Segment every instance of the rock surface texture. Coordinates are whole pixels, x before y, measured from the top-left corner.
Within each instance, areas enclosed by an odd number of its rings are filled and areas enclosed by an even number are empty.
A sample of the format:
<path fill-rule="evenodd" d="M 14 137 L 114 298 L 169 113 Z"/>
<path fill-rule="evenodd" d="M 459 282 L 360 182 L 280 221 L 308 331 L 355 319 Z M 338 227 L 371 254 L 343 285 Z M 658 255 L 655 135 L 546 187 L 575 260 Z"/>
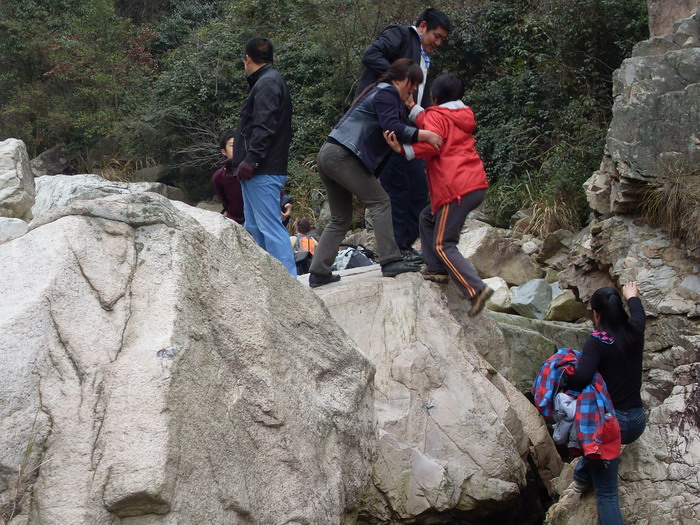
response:
<path fill-rule="evenodd" d="M 675 22 L 672 33 L 637 44 L 633 57 L 625 61 L 615 75 L 613 118 L 607 139 L 607 153 L 598 172 L 587 183 L 588 200 L 599 216 L 573 239 L 569 266 L 561 275 L 562 281 L 578 291 L 579 298 L 587 300 L 598 287 L 636 281 L 648 316 L 646 333 L 642 398 L 648 413 L 648 426 L 641 438 L 622 452 L 620 470 L 620 503 L 625 522 L 646 525 L 661 523 L 700 524 L 700 421 L 698 409 L 700 394 L 700 255 L 662 230 L 650 228 L 639 216 L 638 189 L 662 176 L 664 163 L 669 160 L 681 161 L 692 170 L 700 169 L 700 17 L 697 12 L 692 17 Z M 580 499 L 565 490 L 559 502 L 550 508 L 545 523 L 577 525 L 596 523 L 595 498 L 590 495 Z"/>
<path fill-rule="evenodd" d="M 31 218 L 31 208 L 34 203 L 35 193 L 34 176 L 28 158 L 26 147 L 22 141 L 17 139 L 8 139 L 0 142 L 0 217 L 17 218 L 28 222 Z"/>
<path fill-rule="evenodd" d="M 519 516 L 537 522 L 538 509 L 519 509 L 523 494 L 534 489 L 534 473 L 528 465 L 535 465 L 545 486 L 559 473 L 561 462 L 543 422 L 527 399 L 480 356 L 474 342 L 480 330 L 498 332 L 496 324 L 484 315 L 470 322 L 454 316 L 439 285 L 427 282 L 417 275 L 402 275 L 395 279 L 382 278 L 377 266 L 348 271 L 340 282 L 316 289 L 333 316 L 376 366 L 375 401 L 378 423 L 378 455 L 361 515 L 360 523 L 424 523 L 430 516 L 434 523 L 467 522 L 477 524 L 493 523 L 494 518 L 506 520 Z"/>
<path fill-rule="evenodd" d="M 606 152 L 599 170 L 586 182 L 589 203 L 596 212 L 604 216 L 634 212 L 638 207 L 639 189 L 663 174 L 669 163 L 683 161 L 690 171 L 700 169 L 700 17 L 698 13 L 674 24 L 674 33 L 637 44 L 632 57 L 625 60 L 620 68 L 614 73 L 613 84 L 614 105 L 612 119 L 606 141 Z"/>
<path fill-rule="evenodd" d="M 372 390 L 373 366 L 349 340 L 317 298 L 256 245 L 242 228 L 219 215 L 147 193 L 74 202 L 36 217 L 28 234 L 1 245 L 0 310 L 0 373 L 13 381 L 0 381 L 0 510 L 16 514 L 12 525 L 177 524 L 353 524 L 369 476 L 375 447 Z"/>
<path fill-rule="evenodd" d="M 32 208 L 33 215 L 37 216 L 51 208 L 59 206 L 64 206 L 79 200 L 88 200 L 100 198 L 112 195 L 123 195 L 150 192 L 161 194 L 169 199 L 184 201 L 184 195 L 181 190 L 159 183 L 144 182 L 130 183 L 108 181 L 96 174 L 84 174 L 80 175 L 66 175 L 44 176 L 35 178 L 36 188 L 36 201 Z"/>

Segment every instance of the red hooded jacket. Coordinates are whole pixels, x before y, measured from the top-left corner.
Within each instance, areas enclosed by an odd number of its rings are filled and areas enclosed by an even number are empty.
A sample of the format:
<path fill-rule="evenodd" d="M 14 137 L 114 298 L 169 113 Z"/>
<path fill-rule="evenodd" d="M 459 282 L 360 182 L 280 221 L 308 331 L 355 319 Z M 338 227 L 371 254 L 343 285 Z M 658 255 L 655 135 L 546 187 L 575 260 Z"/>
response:
<path fill-rule="evenodd" d="M 474 191 L 489 188 L 484 167 L 475 147 L 475 140 L 472 134 L 475 129 L 475 120 L 473 111 L 460 100 L 449 102 L 423 110 L 420 106 L 415 106 L 411 112 L 411 118 L 421 128 L 433 131 L 442 137 L 443 144 L 439 152 L 426 142 L 418 142 L 411 145 L 403 145 L 407 159 L 426 158 L 428 180 L 433 214 L 442 206 Z"/>

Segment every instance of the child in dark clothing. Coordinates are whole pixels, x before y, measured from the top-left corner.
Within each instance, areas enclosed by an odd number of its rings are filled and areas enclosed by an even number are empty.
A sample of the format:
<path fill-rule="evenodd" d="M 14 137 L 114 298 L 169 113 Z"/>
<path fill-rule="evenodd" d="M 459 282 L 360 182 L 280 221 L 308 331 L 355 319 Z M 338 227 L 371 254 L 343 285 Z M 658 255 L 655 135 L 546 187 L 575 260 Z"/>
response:
<path fill-rule="evenodd" d="M 421 246 L 427 269 L 421 272 L 427 280 L 446 283 L 449 276 L 464 295 L 470 299 L 472 304 L 469 316 L 478 315 L 493 292 L 480 278 L 472 264 L 463 257 L 457 247 L 461 231 L 469 213 L 483 202 L 488 186 L 485 170 L 476 150 L 474 137 L 475 123 L 473 111 L 461 101 L 465 90 L 462 80 L 454 75 L 446 74 L 438 77 L 431 88 L 432 106 L 426 110 L 409 100 L 410 117 L 419 128 L 434 131 L 444 140 L 439 150 L 421 143 L 401 146 L 391 132 L 385 132 L 385 138 L 394 151 L 404 154 L 407 159 L 425 158 L 431 202 L 420 214 L 419 223 Z"/>
<path fill-rule="evenodd" d="M 233 155 L 234 139 L 234 130 L 230 129 L 222 133 L 219 139 L 219 145 L 221 153 L 225 158 L 219 165 L 223 166 L 212 175 L 212 183 L 216 194 L 223 206 L 225 215 L 240 224 L 244 224 L 244 209 L 242 192 L 239 179 L 232 174 L 231 165 Z"/>

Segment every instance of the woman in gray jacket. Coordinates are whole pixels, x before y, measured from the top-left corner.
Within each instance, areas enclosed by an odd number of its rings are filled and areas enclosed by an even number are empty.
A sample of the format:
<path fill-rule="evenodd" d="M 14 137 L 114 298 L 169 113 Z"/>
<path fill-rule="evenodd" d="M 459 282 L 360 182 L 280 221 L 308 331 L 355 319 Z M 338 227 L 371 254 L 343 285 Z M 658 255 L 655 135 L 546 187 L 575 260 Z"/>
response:
<path fill-rule="evenodd" d="M 392 277 L 405 272 L 419 271 L 419 266 L 404 262 L 400 251 L 394 239 L 390 200 L 374 173 L 379 173 L 391 150 L 384 138 L 384 131 L 394 132 L 401 143 L 428 142 L 436 148 L 441 147 L 442 139 L 434 132 L 413 127 L 408 121 L 404 104 L 422 81 L 423 74 L 419 66 L 410 59 L 396 60 L 378 82 L 367 87 L 358 97 L 330 134 L 318 155 L 318 170 L 326 191 L 331 214 L 331 222 L 325 229 L 319 242 L 310 270 L 309 284 L 313 288 L 340 280 L 340 276 L 332 274 L 330 269 L 341 243 L 350 227 L 352 217 L 353 195 L 365 206 L 372 220 L 377 244 L 378 260 L 381 265 L 383 277 Z"/>

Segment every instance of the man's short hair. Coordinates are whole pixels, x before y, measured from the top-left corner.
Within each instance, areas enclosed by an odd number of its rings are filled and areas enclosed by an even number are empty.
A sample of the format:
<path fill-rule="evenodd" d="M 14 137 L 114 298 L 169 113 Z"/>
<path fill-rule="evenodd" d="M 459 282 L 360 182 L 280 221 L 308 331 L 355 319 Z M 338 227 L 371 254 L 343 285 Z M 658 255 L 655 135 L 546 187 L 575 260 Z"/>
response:
<path fill-rule="evenodd" d="M 452 25 L 447 15 L 443 12 L 434 8 L 429 8 L 420 15 L 415 25 L 418 26 L 424 21 L 426 22 L 426 30 L 429 31 L 436 29 L 440 27 L 449 33 L 452 29 Z"/>
<path fill-rule="evenodd" d="M 264 38 L 256 37 L 248 40 L 245 44 L 245 54 L 249 56 L 254 63 L 259 64 L 273 63 L 273 46 L 270 40 Z"/>
<path fill-rule="evenodd" d="M 230 139 L 235 137 L 235 131 L 232 129 L 227 129 L 220 135 L 219 140 L 219 145 L 220 149 L 225 150 L 226 148 L 227 143 Z"/>

